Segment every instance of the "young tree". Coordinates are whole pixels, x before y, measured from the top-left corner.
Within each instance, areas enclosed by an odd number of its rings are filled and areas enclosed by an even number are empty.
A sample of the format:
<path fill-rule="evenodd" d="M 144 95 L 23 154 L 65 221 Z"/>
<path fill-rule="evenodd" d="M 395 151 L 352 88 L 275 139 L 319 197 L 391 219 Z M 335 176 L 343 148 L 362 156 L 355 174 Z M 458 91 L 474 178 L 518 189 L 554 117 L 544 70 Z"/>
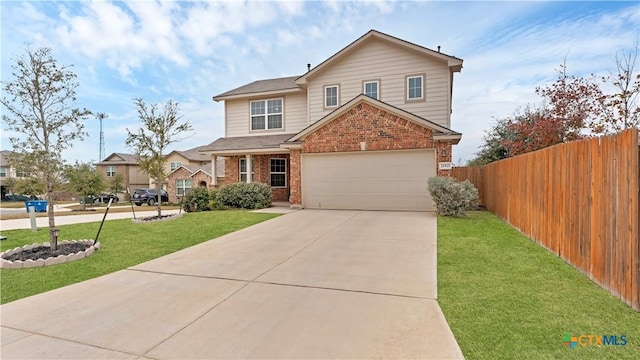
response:
<path fill-rule="evenodd" d="M 76 162 L 74 165 L 66 166 L 64 172 L 65 177 L 69 184 L 71 190 L 82 194 L 83 200 L 92 195 L 97 196 L 102 191 L 105 186 L 101 175 L 93 165 L 89 163 Z M 82 209 L 85 210 L 86 206 L 86 201 L 82 201 Z"/>
<path fill-rule="evenodd" d="M 116 173 L 112 180 L 110 181 L 109 186 L 109 190 L 115 194 L 117 196 L 118 193 L 124 190 L 124 178 L 123 174 L 119 173 Z"/>
<path fill-rule="evenodd" d="M 15 134 L 10 139 L 18 161 L 34 175 L 45 182 L 45 191 L 48 202 L 48 211 L 51 248 L 57 250 L 57 242 L 51 230 L 55 227 L 54 208 L 54 198 L 63 168 L 61 153 L 86 135 L 82 121 L 91 114 L 89 110 L 76 107 L 76 89 L 79 85 L 75 74 L 70 70 L 70 66 L 60 66 L 52 56 L 50 47 L 32 50 L 27 46 L 25 55 L 15 57 L 15 62 L 12 66 L 12 81 L 3 82 L 3 96 L 0 101 L 6 109 L 2 117 L 8 130 Z"/>
<path fill-rule="evenodd" d="M 16 189 L 17 179 L 13 177 L 7 177 L 4 181 L 4 185 L 7 190 L 8 190 L 9 194 L 15 194 Z"/>
<path fill-rule="evenodd" d="M 617 54 L 615 58 L 617 73 L 609 76 L 602 77 L 602 82 L 616 90 L 611 94 L 602 95 L 600 99 L 602 103 L 603 110 L 603 116 L 599 119 L 590 123 L 589 126 L 594 133 L 599 134 L 607 134 L 616 133 L 629 128 L 640 127 L 640 107 L 638 104 L 638 97 L 640 93 L 640 73 L 637 68 L 638 46 L 636 45 L 634 52 L 627 52 L 623 51 Z"/>
<path fill-rule="evenodd" d="M 503 144 L 504 141 L 511 140 L 515 134 L 510 130 L 509 125 L 510 118 L 504 118 L 502 119 L 497 119 L 492 127 L 486 131 L 483 137 L 484 142 L 474 159 L 470 160 L 467 164 L 469 166 L 480 166 L 509 157 L 508 149 Z"/>
<path fill-rule="evenodd" d="M 542 96 L 548 106 L 545 116 L 551 128 L 557 128 L 556 133 L 559 137 L 556 143 L 566 142 L 584 138 L 584 130 L 586 126 L 599 118 L 602 113 L 602 92 L 595 80 L 567 74 L 567 67 L 565 62 L 560 67 L 556 81 L 549 86 L 536 88 L 536 93 Z"/>
<path fill-rule="evenodd" d="M 46 184 L 40 179 L 36 177 L 27 177 L 15 181 L 14 189 L 15 193 L 18 193 L 23 195 L 27 195 L 33 198 L 34 197 L 46 193 Z"/>
<path fill-rule="evenodd" d="M 125 142 L 128 147 L 132 149 L 139 158 L 139 167 L 155 180 L 155 185 L 159 195 L 168 175 L 165 169 L 165 153 L 169 146 L 183 139 L 179 138 L 182 133 L 193 130 L 189 121 L 181 122 L 182 117 L 178 112 L 178 103 L 170 100 L 165 105 L 157 104 L 147 105 L 141 98 L 133 99 L 142 127 L 136 132 L 132 132 L 127 128 L 128 136 Z M 157 204 L 158 217 L 161 217 L 161 199 L 158 199 Z"/>

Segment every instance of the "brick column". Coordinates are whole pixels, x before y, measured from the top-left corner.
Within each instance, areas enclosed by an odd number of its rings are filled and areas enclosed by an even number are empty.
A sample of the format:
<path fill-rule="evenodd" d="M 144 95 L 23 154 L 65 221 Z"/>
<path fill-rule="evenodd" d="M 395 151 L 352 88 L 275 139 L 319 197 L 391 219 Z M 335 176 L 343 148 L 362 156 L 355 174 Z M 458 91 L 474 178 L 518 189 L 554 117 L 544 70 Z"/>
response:
<path fill-rule="evenodd" d="M 451 170 L 438 170 L 438 162 L 452 162 L 452 145 L 450 141 L 444 141 L 435 143 L 436 155 L 436 164 L 437 176 L 447 177 L 451 177 Z"/>
<path fill-rule="evenodd" d="M 294 209 L 302 209 L 301 186 L 301 149 L 290 149 L 290 197 L 289 199 L 290 203 L 290 207 Z"/>

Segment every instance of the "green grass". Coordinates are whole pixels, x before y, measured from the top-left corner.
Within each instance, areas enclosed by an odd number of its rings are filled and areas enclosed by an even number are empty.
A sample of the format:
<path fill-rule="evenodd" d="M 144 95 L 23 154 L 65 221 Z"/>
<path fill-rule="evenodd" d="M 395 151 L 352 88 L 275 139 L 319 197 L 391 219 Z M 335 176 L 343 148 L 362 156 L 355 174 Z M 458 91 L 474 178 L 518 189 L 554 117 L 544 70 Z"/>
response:
<path fill-rule="evenodd" d="M 469 359 L 640 359 L 640 314 L 598 286 L 577 270 L 488 212 L 471 212 L 467 218 L 438 217 L 438 273 L 439 303 L 464 354 Z M 562 344 L 565 332 L 577 337 L 582 334 L 609 335 L 627 335 L 627 346 L 580 346 L 570 349 Z"/>
<path fill-rule="evenodd" d="M 144 224 L 133 224 L 130 219 L 106 221 L 99 238 L 102 248 L 87 259 L 53 266 L 25 269 L 0 270 L 1 304 L 117 271 L 194 245 L 278 216 L 274 214 L 255 213 L 243 211 L 214 211 L 212 212 L 189 213 L 177 220 Z M 48 231 L 42 230 L 34 233 L 30 230 L 12 230 L 0 232 L 9 239 L 0 242 L 0 249 L 3 251 L 27 244 L 48 242 Z M 69 239 L 74 240 L 94 238 L 99 227 L 99 222 L 59 226 L 61 233 L 60 240 Z"/>

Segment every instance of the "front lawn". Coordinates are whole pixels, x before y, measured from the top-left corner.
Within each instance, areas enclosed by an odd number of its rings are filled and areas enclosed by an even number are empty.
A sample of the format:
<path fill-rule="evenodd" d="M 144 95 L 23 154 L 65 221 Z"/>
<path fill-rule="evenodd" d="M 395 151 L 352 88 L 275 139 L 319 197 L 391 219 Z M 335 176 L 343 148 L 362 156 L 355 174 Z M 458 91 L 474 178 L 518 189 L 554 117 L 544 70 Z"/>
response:
<path fill-rule="evenodd" d="M 518 232 L 489 212 L 471 212 L 467 218 L 438 217 L 438 301 L 465 357 L 472 359 L 640 359 L 640 314 L 601 288 L 561 259 Z M 624 346 L 575 346 L 572 350 L 563 344 L 565 333 L 575 336 L 584 335 L 625 335 L 628 343 Z"/>
<path fill-rule="evenodd" d="M 245 211 L 235 211 L 229 210 L 185 214 L 181 219 L 145 224 L 133 224 L 130 219 L 106 221 L 99 238 L 101 249 L 88 258 L 74 262 L 39 268 L 8 270 L 0 269 L 1 304 L 103 275 L 135 265 L 197 244 L 278 216 L 277 214 L 254 213 Z M 4 251 L 27 244 L 48 242 L 48 229 L 43 229 L 35 233 L 30 230 L 18 230 L 2 231 L 0 234 L 9 238 L 0 242 L 0 249 Z M 61 233 L 60 240 L 94 239 L 99 226 L 99 222 L 59 226 Z"/>

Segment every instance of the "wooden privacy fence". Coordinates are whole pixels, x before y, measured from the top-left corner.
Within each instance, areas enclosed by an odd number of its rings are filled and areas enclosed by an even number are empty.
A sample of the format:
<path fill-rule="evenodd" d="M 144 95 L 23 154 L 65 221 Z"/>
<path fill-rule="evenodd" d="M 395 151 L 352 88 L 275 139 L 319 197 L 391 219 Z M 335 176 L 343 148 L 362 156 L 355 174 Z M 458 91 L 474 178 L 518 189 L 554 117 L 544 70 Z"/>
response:
<path fill-rule="evenodd" d="M 636 310 L 640 311 L 640 210 L 639 199 L 640 157 L 637 129 L 630 129 L 616 135 L 561 144 L 538 151 L 495 162 L 482 167 L 454 168 L 453 175 L 459 180 L 469 179 L 480 190 L 482 205 L 584 273 L 601 286 Z"/>

